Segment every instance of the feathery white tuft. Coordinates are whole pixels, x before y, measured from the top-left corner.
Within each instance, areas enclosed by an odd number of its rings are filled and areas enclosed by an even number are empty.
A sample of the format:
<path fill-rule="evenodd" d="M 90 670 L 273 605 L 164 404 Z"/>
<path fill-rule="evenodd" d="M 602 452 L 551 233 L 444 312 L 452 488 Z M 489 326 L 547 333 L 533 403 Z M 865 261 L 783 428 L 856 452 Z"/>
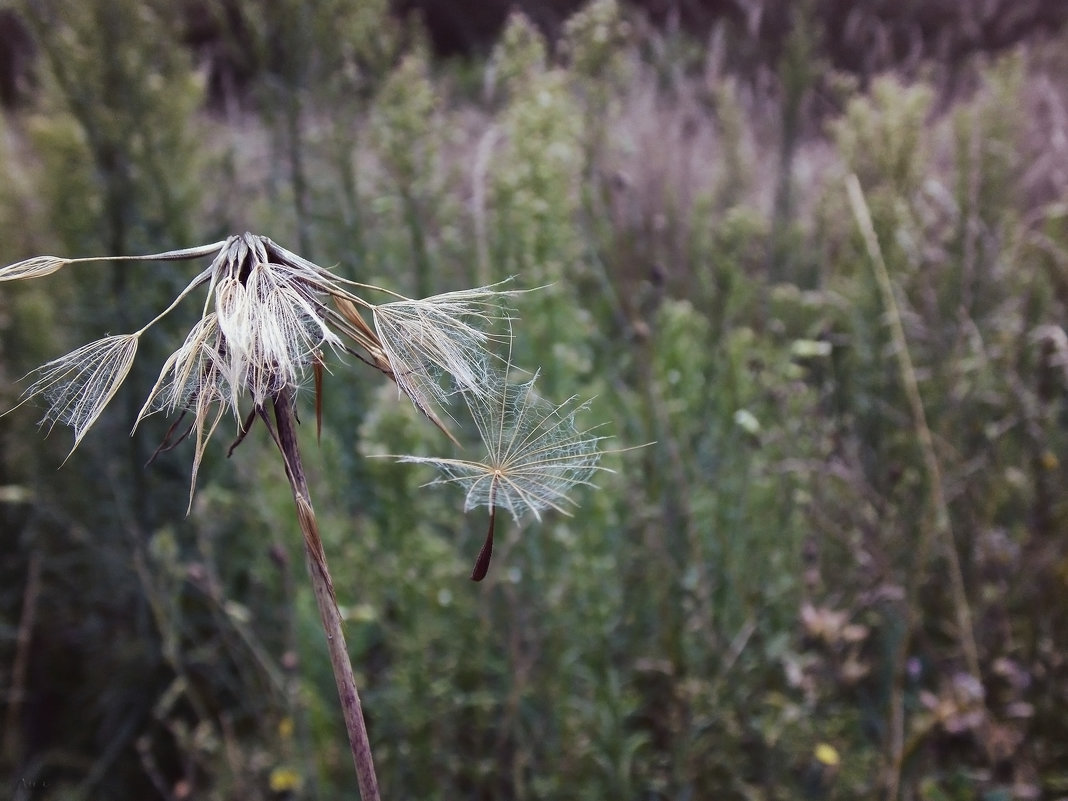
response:
<path fill-rule="evenodd" d="M 37 368 L 38 378 L 24 393 L 22 403 L 36 397 L 46 398 L 48 407 L 40 423 L 54 425 L 58 422 L 71 426 L 75 432 L 74 450 L 113 397 L 129 373 L 136 355 L 139 333 L 106 337 L 87 344 L 66 355 Z"/>
<path fill-rule="evenodd" d="M 489 286 L 447 293 L 419 300 L 405 299 L 374 306 L 373 315 L 376 328 L 399 389 L 421 409 L 446 406 L 456 391 L 484 397 L 489 390 L 494 359 L 490 347 L 494 339 L 486 329 L 511 318 L 501 304 L 504 293 Z"/>
<path fill-rule="evenodd" d="M 587 406 L 572 398 L 557 406 L 548 402 L 534 392 L 535 378 L 526 383 L 503 386 L 505 376 L 498 376 L 496 393 L 465 394 L 485 450 L 482 461 L 412 456 L 396 456 L 400 462 L 430 464 L 443 473 L 433 484 L 458 484 L 466 490 L 465 512 L 481 506 L 506 508 L 517 521 L 528 512 L 539 520 L 541 511 L 550 509 L 569 514 L 568 507 L 576 504 L 567 494 L 578 485 L 594 486 L 590 479 L 599 469 L 600 443 L 605 437 L 595 435 L 592 429 L 579 429 L 575 416 Z"/>

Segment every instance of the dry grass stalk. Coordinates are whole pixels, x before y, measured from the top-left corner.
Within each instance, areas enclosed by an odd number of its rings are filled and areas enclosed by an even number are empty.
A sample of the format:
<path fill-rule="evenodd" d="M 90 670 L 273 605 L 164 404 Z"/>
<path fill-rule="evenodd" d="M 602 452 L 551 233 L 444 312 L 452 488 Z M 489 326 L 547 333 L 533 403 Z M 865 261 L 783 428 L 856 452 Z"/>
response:
<path fill-rule="evenodd" d="M 981 681 L 981 673 L 970 607 L 950 519 L 941 470 L 912 362 L 893 287 L 864 194 L 857 176 L 852 174 L 847 177 L 846 186 L 852 210 L 867 250 L 888 320 L 900 377 L 910 408 L 914 429 L 921 451 L 929 486 L 929 501 L 934 517 L 933 523 L 923 529 L 915 554 L 915 566 L 912 571 L 906 601 L 906 628 L 896 657 L 893 697 L 891 703 L 891 760 L 887 781 L 887 800 L 893 801 L 897 798 L 904 757 L 904 719 L 902 679 L 911 636 L 915 628 L 917 599 L 932 541 L 936 537 L 941 541 L 949 566 L 950 587 L 956 611 L 959 641 L 969 673 L 977 681 Z"/>

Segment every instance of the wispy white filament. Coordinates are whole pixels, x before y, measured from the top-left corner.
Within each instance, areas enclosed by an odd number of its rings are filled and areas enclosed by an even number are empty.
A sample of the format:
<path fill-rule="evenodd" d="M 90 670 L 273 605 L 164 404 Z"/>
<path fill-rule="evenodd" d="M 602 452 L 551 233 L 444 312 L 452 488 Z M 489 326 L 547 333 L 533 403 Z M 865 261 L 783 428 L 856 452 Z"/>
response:
<path fill-rule="evenodd" d="M 421 408 L 446 404 L 455 391 L 485 397 L 490 391 L 494 357 L 490 348 L 491 338 L 486 329 L 509 319 L 501 304 L 503 293 L 490 286 L 439 295 L 420 300 L 404 299 L 376 306 L 373 310 L 374 322 L 399 389 L 410 397 Z"/>
<path fill-rule="evenodd" d="M 481 506 L 506 508 L 517 521 L 528 512 L 539 519 L 542 511 L 550 509 L 569 514 L 568 507 L 575 503 L 567 494 L 578 485 L 589 485 L 596 471 L 607 469 L 598 466 L 602 437 L 576 427 L 576 414 L 586 408 L 572 398 L 559 405 L 550 404 L 534 392 L 534 379 L 522 384 L 504 385 L 504 377 L 500 375 L 496 393 L 466 396 L 486 453 L 480 461 L 398 455 L 399 461 L 434 465 L 443 475 L 434 484 L 458 484 L 466 490 L 465 512 Z"/>
<path fill-rule="evenodd" d="M 41 423 L 63 423 L 73 427 L 75 434 L 74 450 L 96 421 L 129 373 L 136 355 L 139 334 L 130 334 L 106 337 L 87 344 L 64 356 L 50 362 L 37 369 L 38 378 L 24 393 L 25 400 L 38 396 L 44 397 L 48 405 Z"/>

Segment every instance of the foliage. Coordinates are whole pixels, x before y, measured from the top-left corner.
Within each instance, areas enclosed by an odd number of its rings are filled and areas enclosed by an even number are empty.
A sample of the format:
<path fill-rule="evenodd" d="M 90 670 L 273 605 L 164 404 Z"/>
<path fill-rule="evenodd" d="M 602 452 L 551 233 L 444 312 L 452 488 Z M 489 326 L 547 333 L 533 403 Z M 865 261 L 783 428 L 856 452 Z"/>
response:
<path fill-rule="evenodd" d="M 876 77 L 866 89 L 821 72 L 825 45 L 813 25 L 798 30 L 775 70 L 734 76 L 709 49 L 601 0 L 576 13 L 553 42 L 515 13 L 485 64 L 433 62 L 419 34 L 366 3 L 343 19 L 298 2 L 270 20 L 256 1 L 236 3 L 255 28 L 250 53 L 288 53 L 247 95 L 257 117 L 202 111 L 196 73 L 177 37 L 165 35 L 166 5 L 123 0 L 133 11 L 109 29 L 103 3 L 45 4 L 62 24 L 38 26 L 40 83 L 35 104 L 4 121 L 0 215 L 4 264 L 43 250 L 90 256 L 106 252 L 119 219 L 124 253 L 213 240 L 247 215 L 277 242 L 307 238 L 316 259 L 346 278 L 423 296 L 513 277 L 517 337 L 509 365 L 517 388 L 533 376 L 548 399 L 595 398 L 565 423 L 615 438 L 572 517 L 498 518 L 493 564 L 483 585 L 466 581 L 486 528 L 483 514 L 463 516 L 463 487 L 426 488 L 431 467 L 366 457 L 393 452 L 440 458 L 441 434 L 389 388 L 336 372 L 326 377 L 320 454 L 306 464 L 363 694 L 385 798 L 812 798 L 888 796 L 938 799 L 1057 796 L 1068 788 L 1066 547 L 1068 181 L 1062 168 L 1068 95 L 1057 80 L 1065 38 L 992 59 Z M 283 474 L 251 439 L 227 461 L 212 442 L 188 519 L 182 454 L 165 454 L 144 473 L 114 435 L 134 417 L 106 412 L 58 474 L 63 451 L 40 445 L 25 408 L 0 419 L 0 513 L 9 545 L 0 564 L 0 666 L 3 768 L 34 797 L 342 798 L 351 794 L 351 770 Z M 5 410 L 18 401 L 17 376 L 70 345 L 137 328 L 193 276 L 163 264 L 105 290 L 74 274 L 49 295 L 31 287 L 0 291 L 0 394 Z M 845 188 L 856 175 L 895 302 L 888 299 Z M 925 447 L 890 323 L 899 322 L 931 442 Z M 479 462 L 483 449 L 469 445 L 450 464 Z M 952 591 L 952 546 L 965 595 Z M 422 320 L 418 307 L 402 307 L 401 324 Z M 944 491 L 932 494 L 932 456 Z"/>

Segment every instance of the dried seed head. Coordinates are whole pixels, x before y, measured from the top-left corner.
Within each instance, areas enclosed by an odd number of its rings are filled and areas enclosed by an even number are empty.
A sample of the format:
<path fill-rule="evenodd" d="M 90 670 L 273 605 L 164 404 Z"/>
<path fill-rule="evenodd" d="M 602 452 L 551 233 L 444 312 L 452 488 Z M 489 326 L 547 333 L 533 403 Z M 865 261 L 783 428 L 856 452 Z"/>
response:
<path fill-rule="evenodd" d="M 455 392 L 483 395 L 489 391 L 491 374 L 495 359 L 489 347 L 493 338 L 486 330 L 510 319 L 501 304 L 504 293 L 489 286 L 444 294 L 420 300 L 403 299 L 374 307 L 373 315 L 376 328 L 399 390 L 411 398 L 418 408 L 445 407 Z"/>
<path fill-rule="evenodd" d="M 488 286 L 415 301 L 378 288 L 347 281 L 263 237 L 247 233 L 211 245 L 144 256 L 71 259 L 39 257 L 0 269 L 0 281 L 41 277 L 73 263 L 120 260 L 180 260 L 212 256 L 211 265 L 192 280 L 162 313 L 133 334 L 106 338 L 82 347 L 40 368 L 38 380 L 24 393 L 23 402 L 41 396 L 49 402 L 42 423 L 66 423 L 74 427 L 76 448 L 130 371 L 141 335 L 199 287 L 207 286 L 202 315 L 179 348 L 167 359 L 133 426 L 157 411 L 190 414 L 195 438 L 194 479 L 208 440 L 227 411 L 240 421 L 246 397 L 254 408 L 261 408 L 277 393 L 297 390 L 316 369 L 323 369 L 322 354 L 327 350 L 355 352 L 394 381 L 403 393 L 444 431 L 437 413 L 457 391 L 490 403 L 492 336 L 483 329 L 508 318 L 500 302 L 505 293 Z M 346 287 L 387 293 L 396 299 L 375 306 Z M 375 327 L 368 326 L 359 309 L 370 310 Z"/>
<path fill-rule="evenodd" d="M 505 385 L 501 375 L 496 394 L 464 394 L 486 452 L 481 461 L 410 456 L 394 457 L 403 462 L 431 464 L 443 473 L 433 484 L 458 484 L 466 490 L 465 512 L 480 506 L 506 508 L 517 521 L 528 513 L 539 519 L 542 511 L 552 509 L 567 514 L 574 502 L 567 494 L 577 486 L 589 485 L 596 471 L 608 469 L 598 466 L 601 437 L 576 425 L 576 415 L 586 407 L 573 398 L 556 406 L 538 396 L 534 390 L 535 379 L 522 384 Z"/>
<path fill-rule="evenodd" d="M 75 432 L 74 450 L 113 397 L 129 373 L 136 355 L 139 333 L 106 337 L 87 344 L 64 356 L 50 362 L 37 369 L 38 378 L 24 393 L 24 402 L 38 395 L 46 399 L 48 407 L 40 423 L 53 426 L 58 422 L 71 426 Z"/>
<path fill-rule="evenodd" d="M 38 256 L 8 266 L 0 269 L 0 282 L 6 281 L 37 278 L 46 276 L 57 271 L 69 263 L 69 260 L 51 256 Z"/>

